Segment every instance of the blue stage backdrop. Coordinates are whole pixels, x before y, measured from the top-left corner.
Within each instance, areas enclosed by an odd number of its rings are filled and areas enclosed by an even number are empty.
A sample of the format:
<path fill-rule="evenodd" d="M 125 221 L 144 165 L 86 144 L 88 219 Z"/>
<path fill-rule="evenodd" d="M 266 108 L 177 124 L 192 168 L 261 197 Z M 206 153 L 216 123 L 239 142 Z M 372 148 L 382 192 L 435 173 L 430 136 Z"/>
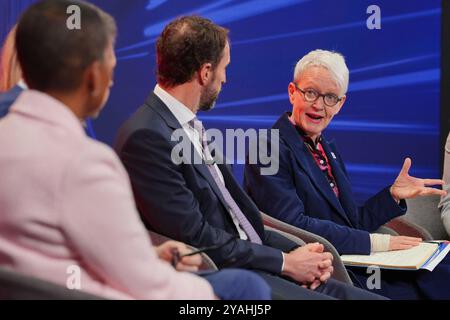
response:
<path fill-rule="evenodd" d="M 441 0 L 376 1 L 354 0 L 220 0 L 216 1 L 184 0 L 97 0 L 92 1 L 112 14 L 118 22 L 119 34 L 116 49 L 118 60 L 114 87 L 108 104 L 94 125 L 99 140 L 112 144 L 117 130 L 121 123 L 142 104 L 155 84 L 155 39 L 167 22 L 179 15 L 197 13 L 229 28 L 232 48 L 227 80 L 215 109 L 200 116 L 208 128 L 243 128 L 270 128 L 279 115 L 291 108 L 287 95 L 287 85 L 291 80 L 296 61 L 310 50 L 319 48 L 340 51 L 345 57 L 350 70 L 350 85 L 346 104 L 327 129 L 326 136 L 335 139 L 346 163 L 357 199 L 361 202 L 394 180 L 406 156 L 413 159 L 412 174 L 422 177 L 439 177 L 439 106 Z M 366 11 L 371 4 L 377 4 L 381 10 L 381 29 L 369 30 L 365 24 L 370 15 Z M 237 178 L 242 181 L 243 164 L 235 164 L 234 169 Z"/>

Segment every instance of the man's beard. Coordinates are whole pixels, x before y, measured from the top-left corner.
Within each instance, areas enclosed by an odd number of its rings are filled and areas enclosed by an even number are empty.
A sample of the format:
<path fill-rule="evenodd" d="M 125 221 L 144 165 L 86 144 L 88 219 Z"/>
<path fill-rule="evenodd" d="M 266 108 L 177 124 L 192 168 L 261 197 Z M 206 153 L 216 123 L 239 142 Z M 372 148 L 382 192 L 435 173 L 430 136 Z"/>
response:
<path fill-rule="evenodd" d="M 211 85 L 211 87 L 206 87 L 200 98 L 199 109 L 199 110 L 204 111 L 208 111 L 212 109 L 214 107 L 219 94 L 219 91 L 214 90 Z"/>

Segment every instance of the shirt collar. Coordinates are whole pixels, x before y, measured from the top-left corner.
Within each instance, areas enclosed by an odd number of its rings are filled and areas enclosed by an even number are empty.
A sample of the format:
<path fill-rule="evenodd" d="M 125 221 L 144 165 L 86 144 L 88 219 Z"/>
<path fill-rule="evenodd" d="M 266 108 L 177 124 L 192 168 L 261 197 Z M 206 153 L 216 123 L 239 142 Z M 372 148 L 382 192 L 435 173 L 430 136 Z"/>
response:
<path fill-rule="evenodd" d="M 296 124 L 292 118 L 290 113 L 288 118 L 291 123 L 295 128 L 300 135 L 307 144 L 314 149 L 317 149 L 319 143 L 321 143 L 322 139 L 322 135 L 319 136 L 315 141 L 310 137 L 298 126 Z"/>
<path fill-rule="evenodd" d="M 186 106 L 171 95 L 157 84 L 154 90 L 154 94 L 159 97 L 162 101 L 169 109 L 178 121 L 182 126 L 188 123 L 197 116 Z"/>
<path fill-rule="evenodd" d="M 47 94 L 36 90 L 24 90 L 15 101 L 11 108 L 11 112 L 13 112 L 27 115 L 65 128 L 76 134 L 85 135 L 85 133 L 83 129 L 81 120 L 77 118 L 75 114 L 64 104 L 58 100 Z"/>
<path fill-rule="evenodd" d="M 20 79 L 18 83 L 17 82 L 17 87 L 18 85 L 21 89 L 26 90 L 28 89 L 28 87 L 24 81 L 23 79 Z"/>

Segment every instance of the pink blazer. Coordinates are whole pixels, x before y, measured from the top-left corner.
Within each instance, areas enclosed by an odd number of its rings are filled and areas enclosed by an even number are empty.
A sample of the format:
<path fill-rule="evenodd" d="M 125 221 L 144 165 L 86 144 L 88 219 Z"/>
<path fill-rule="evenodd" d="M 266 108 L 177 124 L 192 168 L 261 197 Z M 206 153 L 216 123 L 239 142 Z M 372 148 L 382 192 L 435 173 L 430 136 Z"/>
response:
<path fill-rule="evenodd" d="M 136 210 L 128 177 L 118 158 L 109 147 L 86 136 L 80 122 L 67 106 L 45 94 L 31 90 L 22 92 L 7 116 L 0 121 L 0 265 L 30 275 L 51 281 L 71 288 L 80 286 L 82 290 L 109 298 L 130 299 L 213 299 L 213 292 L 208 282 L 194 275 L 177 272 L 168 264 L 158 259 Z"/>

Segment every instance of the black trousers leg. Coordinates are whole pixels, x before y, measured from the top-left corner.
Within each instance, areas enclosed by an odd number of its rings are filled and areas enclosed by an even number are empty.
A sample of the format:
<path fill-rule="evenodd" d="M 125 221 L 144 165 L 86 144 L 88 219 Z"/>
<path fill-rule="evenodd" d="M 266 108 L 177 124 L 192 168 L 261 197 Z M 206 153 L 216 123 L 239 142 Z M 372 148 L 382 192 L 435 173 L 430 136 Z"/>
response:
<path fill-rule="evenodd" d="M 321 293 L 317 292 L 304 288 L 297 284 L 291 281 L 285 279 L 279 276 L 260 271 L 254 271 L 259 275 L 268 283 L 272 290 L 272 299 L 277 300 L 334 300 L 333 298 Z"/>
<path fill-rule="evenodd" d="M 316 289 L 316 291 L 331 297 L 341 300 L 387 300 L 387 298 L 377 294 L 359 288 L 330 278 L 325 284 L 323 284 Z"/>

